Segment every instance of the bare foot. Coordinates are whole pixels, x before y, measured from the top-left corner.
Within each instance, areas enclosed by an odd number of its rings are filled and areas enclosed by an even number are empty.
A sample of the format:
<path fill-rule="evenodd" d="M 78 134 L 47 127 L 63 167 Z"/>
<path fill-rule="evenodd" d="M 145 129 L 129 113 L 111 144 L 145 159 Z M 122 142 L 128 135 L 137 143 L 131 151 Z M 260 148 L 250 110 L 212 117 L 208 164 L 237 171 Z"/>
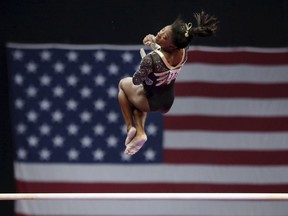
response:
<path fill-rule="evenodd" d="M 131 142 L 126 145 L 127 146 L 125 150 L 125 153 L 129 155 L 132 155 L 138 152 L 147 140 L 147 136 L 148 135 L 144 134 L 140 136 L 136 136 Z"/>
<path fill-rule="evenodd" d="M 136 134 L 136 128 L 135 127 L 131 127 L 128 132 L 127 135 L 125 142 L 126 147 L 128 143 L 130 143 L 135 136 Z"/>

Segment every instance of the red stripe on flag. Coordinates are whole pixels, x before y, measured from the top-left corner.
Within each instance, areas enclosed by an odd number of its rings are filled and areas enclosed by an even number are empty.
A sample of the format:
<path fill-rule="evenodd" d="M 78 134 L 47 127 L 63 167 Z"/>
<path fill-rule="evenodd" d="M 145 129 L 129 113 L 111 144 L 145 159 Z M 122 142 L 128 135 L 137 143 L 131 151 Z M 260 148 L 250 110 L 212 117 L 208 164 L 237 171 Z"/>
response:
<path fill-rule="evenodd" d="M 162 193 L 176 192 L 180 193 L 185 192 L 193 193 L 218 192 L 224 193 L 227 192 L 247 192 L 251 193 L 256 192 L 275 192 L 273 193 L 282 192 L 288 192 L 288 185 L 286 184 L 242 184 L 216 184 L 194 183 L 167 183 L 163 182 L 157 183 L 93 183 L 71 183 L 67 182 L 63 183 L 33 182 L 27 182 L 17 181 L 17 187 L 19 193 L 23 192 L 24 193 L 30 192 L 31 193 L 143 193 Z"/>
<path fill-rule="evenodd" d="M 215 97 L 220 97 L 218 98 L 227 97 L 236 97 L 257 98 L 288 98 L 288 83 L 278 84 L 280 83 L 274 84 L 259 84 L 237 83 L 215 83 L 193 82 L 180 82 L 175 85 L 175 96 L 192 96 Z"/>
<path fill-rule="evenodd" d="M 188 52 L 188 62 L 192 63 L 196 63 L 219 64 L 225 64 L 229 65 L 234 64 L 246 64 L 267 65 L 274 65 L 287 64 L 288 62 L 288 52 L 272 53 L 253 52 L 245 51 L 224 52 L 200 51 L 192 51 Z"/>
<path fill-rule="evenodd" d="M 254 117 L 229 117 L 207 116 L 165 116 L 164 121 L 164 125 L 165 129 L 174 130 L 197 130 L 220 131 L 271 131 L 269 132 L 276 131 L 288 131 L 288 117 L 258 117 L 260 118 Z"/>
<path fill-rule="evenodd" d="M 221 150 L 210 150 L 188 149 L 165 149 L 164 158 L 165 163 L 180 164 L 190 163 L 197 164 L 203 164 L 236 165 L 281 165 L 288 165 L 288 151 L 250 151 L 244 150 L 246 151 L 240 150 L 235 151 Z M 178 145 L 175 143 L 175 147 Z"/>

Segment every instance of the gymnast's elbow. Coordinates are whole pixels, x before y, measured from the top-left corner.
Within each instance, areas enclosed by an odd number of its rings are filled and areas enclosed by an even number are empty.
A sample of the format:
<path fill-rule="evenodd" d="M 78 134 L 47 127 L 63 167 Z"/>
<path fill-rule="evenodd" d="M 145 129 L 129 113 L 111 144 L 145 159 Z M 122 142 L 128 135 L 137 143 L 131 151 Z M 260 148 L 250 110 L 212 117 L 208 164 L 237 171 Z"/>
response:
<path fill-rule="evenodd" d="M 139 85 L 143 82 L 141 78 L 139 76 L 135 75 L 132 77 L 132 81 L 134 85 Z"/>

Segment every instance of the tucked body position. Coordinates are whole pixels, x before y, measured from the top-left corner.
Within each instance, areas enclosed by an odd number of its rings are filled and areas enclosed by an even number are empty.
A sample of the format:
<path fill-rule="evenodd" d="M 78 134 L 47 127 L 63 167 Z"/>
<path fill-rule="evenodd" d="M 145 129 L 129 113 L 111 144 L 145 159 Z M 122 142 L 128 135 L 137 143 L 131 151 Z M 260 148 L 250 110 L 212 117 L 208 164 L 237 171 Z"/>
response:
<path fill-rule="evenodd" d="M 185 63 L 187 59 L 187 51 L 193 37 L 206 37 L 215 34 L 218 22 L 216 18 L 203 12 L 194 14 L 196 21 L 195 27 L 190 23 L 185 23 L 181 18 L 177 18 L 171 25 L 167 25 L 158 32 L 156 36 L 149 34 L 144 37 L 143 44 L 152 47 L 153 51 L 143 56 L 138 68 L 132 77 L 127 77 L 120 80 L 118 98 L 122 113 L 127 129 L 127 136 L 125 140 L 125 153 L 131 155 L 139 151 L 143 145 L 147 140 L 147 136 L 145 132 L 145 123 L 148 112 L 158 112 L 165 113 L 169 111 L 173 104 L 174 100 L 174 87 L 175 81 L 182 67 Z"/>

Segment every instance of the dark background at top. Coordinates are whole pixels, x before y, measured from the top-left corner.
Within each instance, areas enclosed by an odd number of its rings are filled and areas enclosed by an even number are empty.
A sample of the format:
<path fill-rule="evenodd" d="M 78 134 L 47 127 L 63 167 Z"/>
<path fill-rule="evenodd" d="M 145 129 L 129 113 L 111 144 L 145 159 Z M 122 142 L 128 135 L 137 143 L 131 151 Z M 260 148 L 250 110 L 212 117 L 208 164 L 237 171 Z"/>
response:
<path fill-rule="evenodd" d="M 5 44 L 9 42 L 30 43 L 103 44 L 141 44 L 143 37 L 149 33 L 154 34 L 165 25 L 170 24 L 180 14 L 187 22 L 193 21 L 192 14 L 202 9 L 209 13 L 218 17 L 220 21 L 220 29 L 216 36 L 206 39 L 193 39 L 193 45 L 218 46 L 284 47 L 288 47 L 288 0 L 159 0 L 17 0 L 1 0 L 0 5 L 0 192 L 15 192 L 13 177 L 13 139 L 11 133 L 9 106 L 8 75 L 6 61 Z M 0 216 L 13 216 L 13 201 L 0 201 Z"/>
<path fill-rule="evenodd" d="M 198 12 L 202 9 L 218 17 L 221 23 L 220 25 L 221 29 L 217 35 L 213 40 L 201 40 L 194 43 L 204 44 L 206 43 L 213 46 L 277 46 L 287 46 L 287 40 L 288 0 L 267 0 L 263 1 L 259 0 L 188 0 L 63 0 L 59 1 L 55 0 L 6 0 L 1 9 L 1 19 L 4 24 L 3 34 L 1 31 L 1 39 L 11 41 L 36 43 L 47 42 L 72 43 L 92 43 L 137 44 L 141 43 L 142 37 L 148 33 L 155 33 L 162 27 L 172 22 L 180 13 L 186 21 L 191 21 L 194 12 Z"/>

